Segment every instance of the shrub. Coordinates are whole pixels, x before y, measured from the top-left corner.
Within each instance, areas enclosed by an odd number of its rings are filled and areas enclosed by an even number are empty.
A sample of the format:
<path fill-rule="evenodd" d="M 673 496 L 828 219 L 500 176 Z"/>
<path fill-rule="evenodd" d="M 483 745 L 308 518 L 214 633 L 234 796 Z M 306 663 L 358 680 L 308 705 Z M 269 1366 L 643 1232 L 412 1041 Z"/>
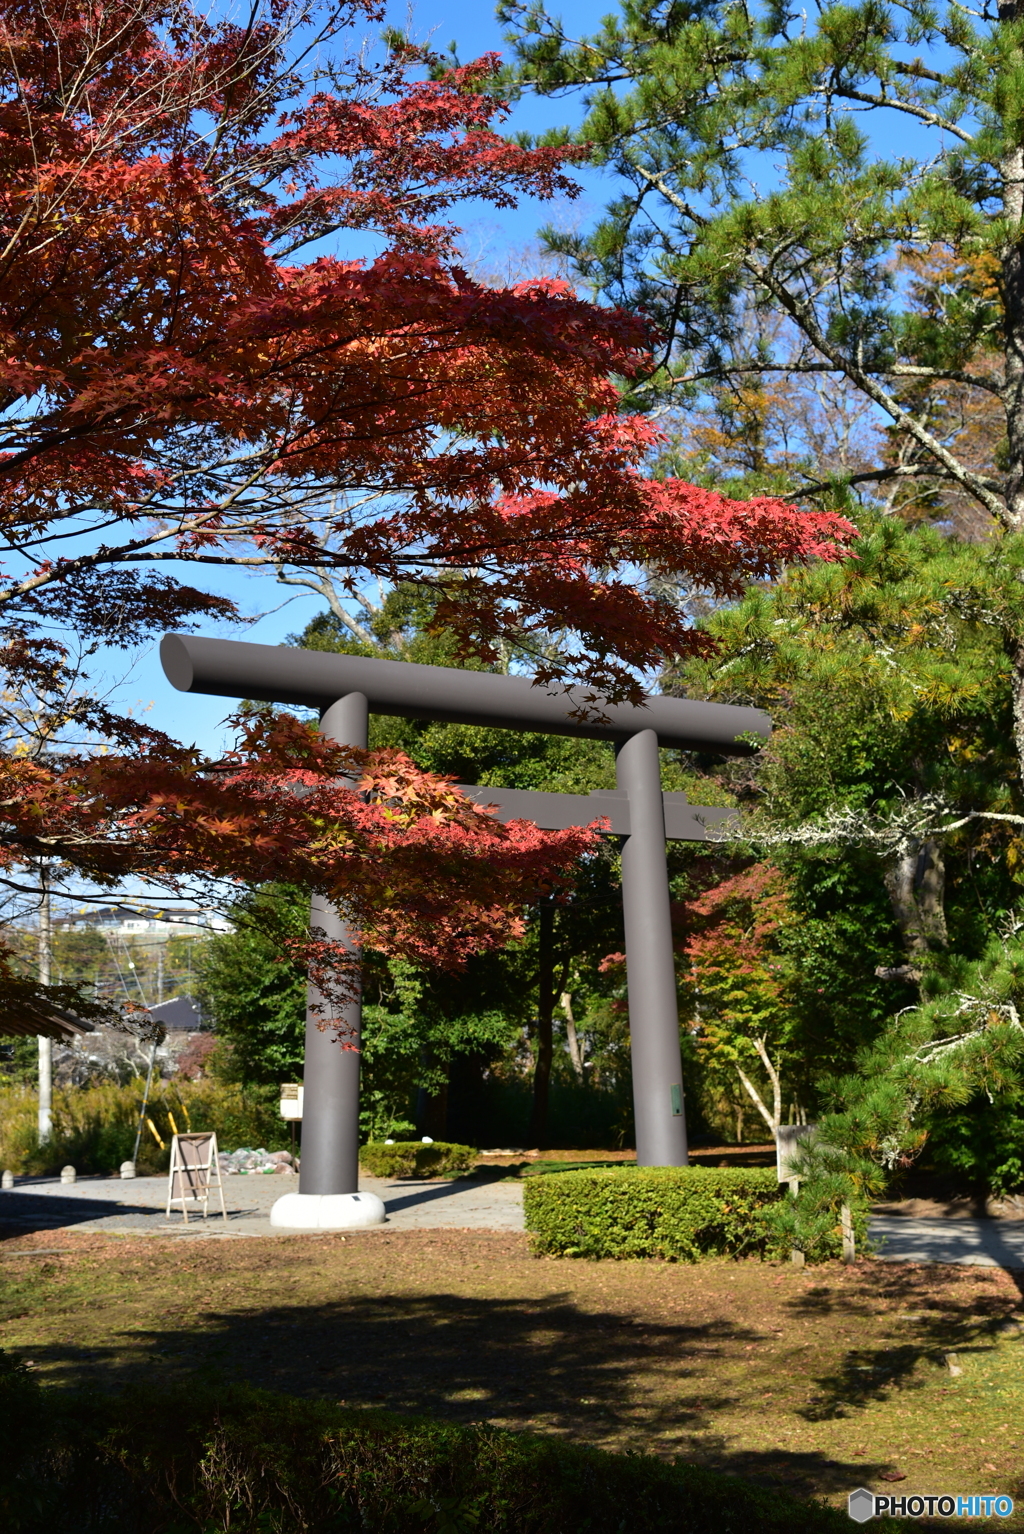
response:
<path fill-rule="evenodd" d="M 466 1145 L 437 1141 L 427 1144 L 417 1141 L 399 1141 L 389 1145 L 381 1142 L 370 1142 L 360 1150 L 360 1162 L 368 1175 L 384 1178 L 416 1175 L 427 1176 L 467 1170 L 472 1167 L 479 1156 L 479 1150 Z"/>
<path fill-rule="evenodd" d="M 37 1092 L 16 1084 L 0 1084 L 0 1165 L 19 1174 L 52 1175 L 67 1163 L 82 1173 L 113 1173 L 132 1155 L 144 1087 L 142 1078 L 123 1084 L 109 1083 L 55 1090 L 53 1097 L 51 1136 L 41 1145 L 37 1133 Z M 271 1149 L 287 1147 L 288 1129 L 279 1115 L 277 1094 L 207 1081 L 153 1082 L 147 1111 L 157 1135 L 144 1123 L 137 1168 L 142 1173 L 158 1173 L 168 1168 L 170 1139 L 176 1124 L 178 1131 L 214 1131 L 223 1150 L 251 1143 Z"/>
<path fill-rule="evenodd" d="M 782 1196 L 774 1169 L 641 1168 L 627 1167 L 607 1170 L 570 1172 L 530 1178 L 523 1187 L 526 1227 L 532 1233 L 535 1252 L 593 1258 L 657 1258 L 692 1261 L 711 1256 L 781 1255 L 782 1245 L 765 1217 Z"/>
<path fill-rule="evenodd" d="M 0 1466 L 0 1509 L 11 1534 L 152 1534 L 216 1534 L 335 1534 L 372 1529 L 377 1534 L 436 1534 L 439 1530 L 502 1534 L 620 1534 L 669 1534 L 790 1534 L 839 1534 L 850 1525 L 845 1514 L 709 1471 L 634 1454 L 622 1456 L 482 1425 L 471 1426 L 343 1408 L 330 1403 L 196 1381 L 177 1387 L 145 1384 L 116 1397 L 61 1396 L 56 1390 L 42 1390 L 10 1367 L 0 1373 L 0 1434 L 7 1449 Z"/>
<path fill-rule="evenodd" d="M 802 1176 L 797 1199 L 783 1198 L 767 1212 L 767 1221 L 782 1248 L 802 1250 L 807 1261 L 814 1263 L 839 1259 L 843 1251 L 842 1206 L 846 1205 L 851 1214 L 856 1250 L 860 1255 L 872 1249 L 869 1239 L 869 1201 L 841 1162 L 842 1153 L 817 1141 L 801 1162 L 810 1175 Z"/>

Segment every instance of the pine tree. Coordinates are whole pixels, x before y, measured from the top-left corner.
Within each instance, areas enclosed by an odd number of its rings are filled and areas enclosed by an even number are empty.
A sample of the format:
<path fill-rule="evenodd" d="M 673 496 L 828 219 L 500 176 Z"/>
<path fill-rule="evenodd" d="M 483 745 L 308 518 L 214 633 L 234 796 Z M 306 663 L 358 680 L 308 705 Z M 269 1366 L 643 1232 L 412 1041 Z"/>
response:
<path fill-rule="evenodd" d="M 653 315 L 667 336 L 657 364 L 635 390 L 652 407 L 699 402 L 710 388 L 741 399 L 758 385 L 802 387 L 813 379 L 830 379 L 867 401 L 890 433 L 893 449 L 866 468 L 840 464 L 815 485 L 807 473 L 794 477 L 800 493 L 830 492 L 830 480 L 871 487 L 917 482 L 955 492 L 982 511 L 990 535 L 1001 534 L 1009 575 L 1016 576 L 1024 514 L 1024 12 L 1018 3 L 975 9 L 923 0 L 826 6 L 810 17 L 787 7 L 627 0 L 596 35 L 575 40 L 537 4 L 508 0 L 500 13 L 513 30 L 519 87 L 554 96 L 583 92 L 589 110 L 575 138 L 615 173 L 621 189 L 589 235 L 548 235 L 590 291 Z M 1015 742 L 1024 763 L 1024 629 L 1017 614 L 1002 636 L 1013 665 Z M 985 416 L 985 452 L 956 423 Z"/>

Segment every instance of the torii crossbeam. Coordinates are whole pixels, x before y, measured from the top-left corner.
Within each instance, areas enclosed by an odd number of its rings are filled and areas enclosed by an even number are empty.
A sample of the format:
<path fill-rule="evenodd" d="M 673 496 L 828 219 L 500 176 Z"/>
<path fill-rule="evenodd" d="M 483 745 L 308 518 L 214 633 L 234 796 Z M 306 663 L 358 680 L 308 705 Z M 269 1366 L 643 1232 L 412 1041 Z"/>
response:
<path fill-rule="evenodd" d="M 170 634 L 160 644 L 164 672 L 178 690 L 317 708 L 322 731 L 344 745 L 367 748 L 369 712 L 606 740 L 615 746 L 617 790 L 578 795 L 466 786 L 462 790 L 480 803 L 496 804 L 500 820 L 530 819 L 543 829 L 561 829 L 607 817 L 611 834 L 622 836 L 622 878 L 633 1089 L 638 1165 L 686 1165 L 687 1149 L 665 839 L 706 840 L 708 829 L 736 812 L 688 805 L 684 794 L 661 792 L 658 745 L 730 755 L 748 755 L 770 732 L 770 719 L 760 710 L 652 695 L 640 706 L 591 701 L 583 717 L 568 694 L 535 686 L 525 678 L 336 654 Z M 378 1223 L 385 1217 L 382 1202 L 358 1189 L 359 1054 L 339 1049 L 317 1025 L 311 994 L 305 1041 L 303 1136 L 299 1191 L 276 1201 L 271 1223 L 292 1228 L 336 1229 Z M 310 920 L 343 942 L 348 936 L 338 912 L 314 898 Z M 358 1037 L 362 1006 L 354 1001 L 345 1012 L 345 1025 Z"/>

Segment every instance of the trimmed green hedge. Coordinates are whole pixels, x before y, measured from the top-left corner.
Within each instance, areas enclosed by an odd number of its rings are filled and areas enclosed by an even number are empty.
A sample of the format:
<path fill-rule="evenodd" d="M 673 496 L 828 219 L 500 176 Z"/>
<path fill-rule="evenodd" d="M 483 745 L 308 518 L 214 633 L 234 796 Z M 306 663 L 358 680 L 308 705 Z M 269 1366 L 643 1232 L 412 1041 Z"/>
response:
<path fill-rule="evenodd" d="M 580 1171 L 529 1179 L 524 1186 L 525 1227 L 532 1233 L 534 1250 L 545 1254 L 593 1258 L 659 1258 L 692 1262 L 708 1256 L 782 1256 L 784 1246 L 765 1216 L 783 1195 L 773 1169 L 639 1168 L 628 1167 L 605 1171 Z"/>
<path fill-rule="evenodd" d="M 219 1534 L 366 1534 L 622 1534 L 793 1534 L 841 1534 L 850 1527 L 846 1514 L 713 1472 L 632 1454 L 621 1456 L 498 1429 L 411 1418 L 198 1381 L 168 1388 L 154 1383 L 114 1397 L 71 1395 L 45 1388 L 0 1361 L 0 1525 L 11 1534 Z M 887 1520 L 877 1520 L 878 1530 L 897 1528 Z"/>
<path fill-rule="evenodd" d="M 359 1154 L 361 1164 L 368 1174 L 375 1177 L 428 1176 L 466 1170 L 472 1167 L 479 1156 L 479 1150 L 466 1145 L 437 1141 L 427 1144 L 417 1141 L 400 1141 L 389 1145 L 382 1142 L 371 1142 L 362 1147 Z"/>

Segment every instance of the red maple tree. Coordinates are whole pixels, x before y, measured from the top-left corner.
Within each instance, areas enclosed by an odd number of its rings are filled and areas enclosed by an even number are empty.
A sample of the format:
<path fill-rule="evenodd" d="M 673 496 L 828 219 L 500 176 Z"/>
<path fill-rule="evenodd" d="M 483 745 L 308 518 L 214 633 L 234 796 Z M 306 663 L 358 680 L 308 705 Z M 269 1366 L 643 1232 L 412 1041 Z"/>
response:
<path fill-rule="evenodd" d="M 437 621 L 455 631 L 467 653 L 491 657 L 500 638 L 568 630 L 565 660 L 538 663 L 540 680 L 571 676 L 613 697 L 637 697 L 637 674 L 700 642 L 659 589 L 666 576 L 727 596 L 794 559 L 841 554 L 853 530 L 840 519 L 764 498 L 744 503 L 644 472 L 659 433 L 649 420 L 620 413 L 615 379 L 645 368 L 649 338 L 640 318 L 585 303 L 555 281 L 488 290 L 458 267 L 452 209 L 459 201 L 574 192 L 563 149 L 522 150 L 495 131 L 505 108 L 478 88 L 495 64 L 491 57 L 432 79 L 429 54 L 394 41 L 379 58 L 338 52 L 345 30 L 383 17 L 374 0 L 319 6 L 258 0 L 243 22 L 205 18 L 185 0 L 0 0 L 0 513 L 6 546 L 0 596 L 8 733 L 20 746 L 3 759 L 2 875 L 37 857 L 109 881 L 131 872 L 171 881 L 186 869 L 241 878 L 295 877 L 347 902 L 373 941 L 449 955 L 508 931 L 516 881 L 553 870 L 583 843 L 494 825 L 401 761 L 362 760 L 368 798 L 330 781 L 334 767 L 301 732 L 249 731 L 235 772 L 219 772 L 93 697 L 55 623 L 83 647 L 134 645 L 161 627 L 232 615 L 232 604 L 197 585 L 202 570 L 233 564 L 350 593 L 366 580 L 413 580 L 439 590 Z M 75 730 L 108 743 L 102 758 L 70 749 Z M 329 251 L 342 232 L 366 255 L 344 260 Z M 48 740 L 45 758 L 23 742 Z M 308 779 L 286 754 L 298 748 Z"/>

